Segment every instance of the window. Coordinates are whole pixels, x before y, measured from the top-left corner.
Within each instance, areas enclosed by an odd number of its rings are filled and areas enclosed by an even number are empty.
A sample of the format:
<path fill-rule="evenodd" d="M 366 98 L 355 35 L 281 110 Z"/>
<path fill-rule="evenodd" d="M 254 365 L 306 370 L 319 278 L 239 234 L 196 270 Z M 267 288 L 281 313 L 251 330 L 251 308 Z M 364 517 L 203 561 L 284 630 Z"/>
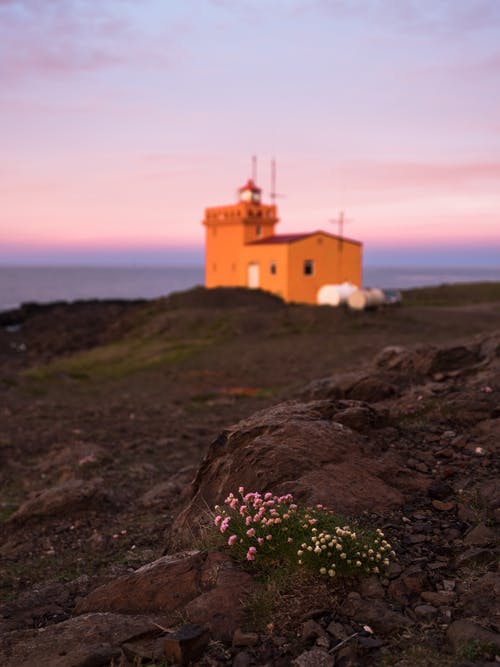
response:
<path fill-rule="evenodd" d="M 314 261 L 309 259 L 305 260 L 304 259 L 303 271 L 304 275 L 313 275 L 314 271 Z"/>
<path fill-rule="evenodd" d="M 272 275 L 276 275 L 277 271 L 276 261 L 271 261 L 270 266 L 270 272 Z"/>
<path fill-rule="evenodd" d="M 256 236 L 259 237 L 262 235 L 262 225 L 257 225 L 256 228 Z"/>

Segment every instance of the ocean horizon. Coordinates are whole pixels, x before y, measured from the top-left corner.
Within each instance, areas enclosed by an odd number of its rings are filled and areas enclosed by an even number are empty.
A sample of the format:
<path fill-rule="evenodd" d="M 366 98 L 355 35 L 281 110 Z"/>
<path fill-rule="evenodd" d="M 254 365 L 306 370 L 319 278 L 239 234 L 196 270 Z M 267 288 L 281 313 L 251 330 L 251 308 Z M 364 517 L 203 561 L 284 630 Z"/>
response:
<path fill-rule="evenodd" d="M 43 303 L 97 299 L 151 299 L 203 285 L 204 281 L 204 266 L 133 266 L 129 267 L 81 266 L 0 266 L 0 312 L 14 309 L 27 302 Z M 444 284 L 491 281 L 500 281 L 500 267 L 446 267 L 416 266 L 412 267 L 378 266 L 365 266 L 363 270 L 363 286 L 387 289 L 405 289 Z"/>

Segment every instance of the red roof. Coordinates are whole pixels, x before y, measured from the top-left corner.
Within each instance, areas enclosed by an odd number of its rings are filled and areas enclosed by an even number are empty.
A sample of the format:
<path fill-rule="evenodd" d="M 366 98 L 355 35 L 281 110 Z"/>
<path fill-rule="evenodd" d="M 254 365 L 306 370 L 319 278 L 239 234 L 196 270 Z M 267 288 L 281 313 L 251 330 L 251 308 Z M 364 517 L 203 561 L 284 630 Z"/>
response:
<path fill-rule="evenodd" d="M 331 238 L 361 245 L 361 242 L 344 237 L 340 237 L 321 230 L 307 233 L 285 234 L 280 234 L 267 237 L 251 242 L 245 245 L 283 244 L 288 244 L 313 236 L 320 234 Z"/>
<path fill-rule="evenodd" d="M 296 234 L 283 234 L 271 236 L 255 241 L 248 243 L 254 245 L 259 244 L 284 244 L 291 243 L 300 239 L 307 237 L 311 235 L 310 233 L 300 233 Z"/>
<path fill-rule="evenodd" d="M 240 188 L 239 187 L 239 192 L 245 191 L 246 190 L 250 190 L 255 192 L 261 192 L 261 189 L 254 183 L 253 179 L 249 179 L 245 185 Z"/>

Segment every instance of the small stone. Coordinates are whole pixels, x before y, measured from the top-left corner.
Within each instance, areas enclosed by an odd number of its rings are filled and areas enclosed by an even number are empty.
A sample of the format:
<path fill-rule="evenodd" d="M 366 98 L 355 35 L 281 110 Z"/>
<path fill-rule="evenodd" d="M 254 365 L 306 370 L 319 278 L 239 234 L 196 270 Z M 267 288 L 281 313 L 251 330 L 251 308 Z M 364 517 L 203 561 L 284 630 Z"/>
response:
<path fill-rule="evenodd" d="M 342 624 L 338 623 L 339 622 L 332 621 L 326 629 L 329 634 L 334 638 L 338 640 L 344 640 L 351 634 L 347 632 Z"/>
<path fill-rule="evenodd" d="M 323 637 L 318 637 L 315 642 L 318 647 L 323 648 L 327 650 L 330 648 L 330 639 L 326 636 L 321 636 Z"/>
<path fill-rule="evenodd" d="M 425 605 L 419 605 L 414 608 L 414 611 L 417 617 L 426 620 L 432 620 L 436 616 L 438 611 L 436 607 L 427 604 Z"/>
<path fill-rule="evenodd" d="M 383 646 L 385 642 L 380 639 L 376 639 L 372 637 L 365 637 L 361 636 L 357 638 L 358 643 L 362 648 L 367 649 L 374 649 L 379 648 Z"/>
<path fill-rule="evenodd" d="M 457 516 L 459 520 L 465 523 L 471 523 L 477 520 L 477 515 L 469 506 L 462 504 L 458 504 Z"/>
<path fill-rule="evenodd" d="M 432 504 L 435 509 L 439 511 L 450 511 L 454 509 L 455 507 L 455 502 L 451 501 L 446 501 L 434 500 L 433 499 Z"/>
<path fill-rule="evenodd" d="M 296 667 L 334 667 L 335 662 L 335 658 L 324 651 L 319 649 L 312 649 L 312 650 L 304 652 L 293 660 L 292 664 Z"/>
<path fill-rule="evenodd" d="M 165 638 L 163 642 L 164 652 L 166 658 L 182 665 L 186 665 L 200 658 L 208 644 L 210 636 L 209 631 L 202 626 L 195 624 L 186 624 L 178 630 Z"/>
<path fill-rule="evenodd" d="M 493 544 L 496 540 L 497 536 L 496 532 L 483 524 L 479 524 L 471 530 L 469 532 L 464 539 L 464 544 L 467 546 L 485 546 Z"/>
<path fill-rule="evenodd" d="M 449 592 L 454 590 L 456 584 L 455 580 L 443 580 L 443 583 L 442 581 L 444 591 L 448 591 Z"/>
<path fill-rule="evenodd" d="M 402 568 L 397 562 L 391 561 L 388 568 L 387 573 L 387 575 L 389 579 L 394 579 L 398 577 L 401 573 L 402 572 Z"/>
<path fill-rule="evenodd" d="M 433 481 L 429 487 L 428 492 L 429 496 L 434 499 L 443 500 L 447 498 L 453 494 L 453 490 L 449 484 L 439 481 Z"/>
<path fill-rule="evenodd" d="M 244 632 L 239 628 L 237 628 L 234 633 L 232 641 L 232 646 L 234 647 L 255 646 L 258 642 L 258 634 L 251 632 Z"/>
<path fill-rule="evenodd" d="M 415 593 L 419 593 L 423 590 L 424 586 L 428 583 L 426 574 L 422 572 L 414 572 L 414 573 L 402 575 L 402 580 L 404 585 L 409 592 Z"/>
<path fill-rule="evenodd" d="M 304 621 L 311 619 L 314 619 L 321 618 L 328 615 L 330 612 L 330 610 L 326 608 L 319 608 L 317 609 L 313 609 L 306 613 L 302 615 L 301 620 Z"/>
<path fill-rule="evenodd" d="M 453 602 L 456 597 L 456 593 L 452 591 L 425 591 L 421 593 L 422 599 L 426 602 L 433 606 L 438 607 L 446 606 Z"/>
<path fill-rule="evenodd" d="M 311 619 L 303 623 L 301 633 L 301 638 L 305 641 L 313 640 L 319 637 L 325 636 L 325 631 L 317 622 Z"/>
<path fill-rule="evenodd" d="M 241 651 L 236 654 L 233 659 L 232 663 L 232 667 L 249 667 L 253 662 L 252 656 L 246 651 Z"/>

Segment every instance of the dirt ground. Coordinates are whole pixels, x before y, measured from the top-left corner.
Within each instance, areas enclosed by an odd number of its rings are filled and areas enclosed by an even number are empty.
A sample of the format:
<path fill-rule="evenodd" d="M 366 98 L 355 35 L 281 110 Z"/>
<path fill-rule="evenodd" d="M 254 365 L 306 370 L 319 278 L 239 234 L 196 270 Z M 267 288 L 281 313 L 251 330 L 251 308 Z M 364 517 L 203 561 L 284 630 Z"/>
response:
<path fill-rule="evenodd" d="M 38 584 L 75 581 L 74 596 L 83 593 L 98 582 L 149 561 L 163 553 L 171 523 L 186 501 L 186 488 L 210 442 L 228 425 L 292 395 L 311 380 L 362 365 L 387 345 L 441 344 L 500 329 L 500 302 L 445 306 L 405 305 L 372 312 L 352 313 L 337 308 L 285 305 L 269 295 L 234 290 L 194 291 L 151 302 L 92 302 L 27 308 L 0 316 L 0 416 L 0 602 L 11 602 Z M 35 509 L 24 521 L 11 521 L 10 517 L 32 494 L 80 479 L 95 483 L 96 494 L 76 497 L 69 492 L 67 503 L 54 503 L 55 511 L 38 517 Z M 60 609 L 55 615 L 50 609 L 36 619 L 38 626 L 62 619 Z M 72 598 L 65 603 L 69 614 Z"/>

